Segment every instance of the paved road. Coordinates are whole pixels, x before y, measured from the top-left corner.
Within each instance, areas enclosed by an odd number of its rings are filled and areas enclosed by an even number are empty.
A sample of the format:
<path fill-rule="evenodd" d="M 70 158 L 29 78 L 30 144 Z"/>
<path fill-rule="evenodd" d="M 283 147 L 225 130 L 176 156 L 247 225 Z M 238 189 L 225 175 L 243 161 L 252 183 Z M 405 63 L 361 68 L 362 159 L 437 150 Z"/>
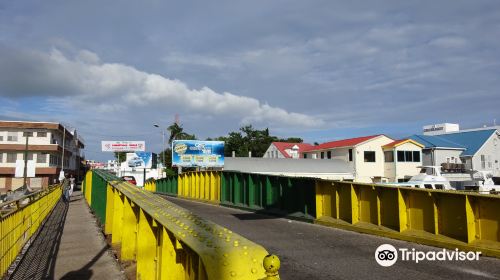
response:
<path fill-rule="evenodd" d="M 221 225 L 253 241 L 262 245 L 271 253 L 277 254 L 280 258 L 282 264 L 280 272 L 281 279 L 385 279 L 496 279 L 500 279 L 500 259 L 481 257 L 479 261 L 448 261 L 434 262 L 426 261 L 417 263 L 399 261 L 391 267 L 382 267 L 377 264 L 374 258 L 375 251 L 378 246 L 386 243 L 391 244 L 397 248 L 406 248 L 424 251 L 437 251 L 443 249 L 401 241 L 300 222 L 218 206 L 205 204 L 176 198 L 165 198 L 199 215 Z"/>

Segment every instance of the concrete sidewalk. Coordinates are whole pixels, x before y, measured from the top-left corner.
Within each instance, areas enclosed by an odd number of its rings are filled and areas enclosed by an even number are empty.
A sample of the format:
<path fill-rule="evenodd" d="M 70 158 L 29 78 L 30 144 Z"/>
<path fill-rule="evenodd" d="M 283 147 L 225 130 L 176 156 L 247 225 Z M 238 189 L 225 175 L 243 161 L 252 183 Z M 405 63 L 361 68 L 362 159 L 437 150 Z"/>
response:
<path fill-rule="evenodd" d="M 17 267 L 10 279 L 125 279 L 116 260 L 110 252 L 104 238 L 80 191 L 76 191 L 73 195 L 69 204 L 59 201 L 51 215 Z"/>

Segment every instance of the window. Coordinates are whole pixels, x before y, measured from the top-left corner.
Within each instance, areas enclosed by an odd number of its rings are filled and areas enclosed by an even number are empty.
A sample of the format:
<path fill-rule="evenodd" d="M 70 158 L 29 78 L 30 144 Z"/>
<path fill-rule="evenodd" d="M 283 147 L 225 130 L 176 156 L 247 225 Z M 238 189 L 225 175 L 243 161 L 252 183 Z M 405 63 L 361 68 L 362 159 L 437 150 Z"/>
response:
<path fill-rule="evenodd" d="M 321 159 L 324 159 L 324 152 L 321 152 Z"/>
<path fill-rule="evenodd" d="M 327 158 L 330 159 L 331 159 L 331 155 L 332 155 L 331 151 L 328 151 L 327 154 Z"/>
<path fill-rule="evenodd" d="M 37 132 L 37 137 L 38 137 L 42 138 L 47 137 L 47 132 Z"/>
<path fill-rule="evenodd" d="M 394 155 L 393 151 L 386 151 L 385 150 L 384 155 L 385 162 L 394 162 Z"/>
<path fill-rule="evenodd" d="M 304 159 L 307 159 L 307 154 L 304 153 L 303 156 Z"/>
<path fill-rule="evenodd" d="M 481 155 L 481 167 L 482 169 L 486 169 L 486 157 L 485 155 Z"/>
<path fill-rule="evenodd" d="M 33 155 L 35 154 L 31 153 L 28 152 L 27 160 L 28 159 L 29 160 L 33 160 Z M 24 160 L 24 153 L 22 153 L 22 160 Z"/>
<path fill-rule="evenodd" d="M 397 161 L 400 162 L 404 162 L 405 160 L 405 152 L 403 151 L 397 151 Z"/>
<path fill-rule="evenodd" d="M 7 153 L 7 161 L 5 162 L 10 163 L 15 163 L 17 159 L 17 153 Z"/>
<path fill-rule="evenodd" d="M 420 151 L 413 151 L 413 162 L 420 162 Z"/>
<path fill-rule="evenodd" d="M 397 151 L 397 161 L 400 162 L 420 162 L 420 151 Z"/>
<path fill-rule="evenodd" d="M 349 162 L 352 162 L 353 160 L 353 151 L 354 150 L 350 149 L 348 151 L 348 156 Z"/>
<path fill-rule="evenodd" d="M 33 132 L 23 132 L 23 137 L 33 137 Z"/>
<path fill-rule="evenodd" d="M 405 161 L 408 162 L 412 162 L 413 160 L 412 151 L 405 151 Z"/>
<path fill-rule="evenodd" d="M 375 162 L 375 151 L 364 151 L 364 162 Z"/>
<path fill-rule="evenodd" d="M 16 132 L 8 132 L 7 141 L 17 142 L 18 140 L 18 133 Z"/>
<path fill-rule="evenodd" d="M 0 135 L 0 141 L 3 141 L 3 136 Z"/>
<path fill-rule="evenodd" d="M 48 154 L 44 153 L 40 153 L 42 154 L 38 154 L 37 157 L 37 163 L 47 163 L 47 158 Z"/>
<path fill-rule="evenodd" d="M 0 163 L 4 162 L 3 161 L 3 153 L 0 153 Z"/>

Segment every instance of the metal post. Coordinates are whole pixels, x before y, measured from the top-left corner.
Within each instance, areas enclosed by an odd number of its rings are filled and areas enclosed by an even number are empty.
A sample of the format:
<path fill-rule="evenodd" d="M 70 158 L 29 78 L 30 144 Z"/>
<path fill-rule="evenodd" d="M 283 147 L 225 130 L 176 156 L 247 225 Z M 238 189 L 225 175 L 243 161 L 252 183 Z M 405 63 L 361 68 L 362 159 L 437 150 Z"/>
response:
<path fill-rule="evenodd" d="M 23 184 L 23 189 L 26 190 L 27 188 L 27 174 L 28 152 L 29 134 L 31 132 L 25 132 L 26 134 L 26 139 L 24 157 L 24 170 L 23 175 L 24 179 Z"/>
<path fill-rule="evenodd" d="M 65 138 L 66 130 L 64 125 L 63 127 L 63 140 L 62 155 L 62 159 L 61 170 L 63 173 L 64 175 L 64 165 L 65 149 Z"/>

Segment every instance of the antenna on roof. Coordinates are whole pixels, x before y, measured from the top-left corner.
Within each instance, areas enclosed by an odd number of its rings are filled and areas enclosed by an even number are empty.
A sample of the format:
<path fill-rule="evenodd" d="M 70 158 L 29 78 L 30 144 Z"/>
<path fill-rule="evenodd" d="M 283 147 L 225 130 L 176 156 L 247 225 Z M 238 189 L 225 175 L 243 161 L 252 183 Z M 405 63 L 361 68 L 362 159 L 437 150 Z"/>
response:
<path fill-rule="evenodd" d="M 175 115 L 175 120 L 174 120 L 177 125 L 179 125 L 180 119 L 179 120 L 179 115 L 177 112 Z"/>

